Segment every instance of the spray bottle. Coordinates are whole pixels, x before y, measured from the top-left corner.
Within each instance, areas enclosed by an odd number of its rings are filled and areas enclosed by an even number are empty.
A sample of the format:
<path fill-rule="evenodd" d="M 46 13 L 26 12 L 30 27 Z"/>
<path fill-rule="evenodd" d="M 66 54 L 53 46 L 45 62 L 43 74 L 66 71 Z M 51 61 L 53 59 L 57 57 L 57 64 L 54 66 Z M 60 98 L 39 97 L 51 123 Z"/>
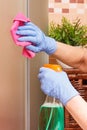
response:
<path fill-rule="evenodd" d="M 41 105 L 40 109 L 39 118 L 39 123 L 38 130 L 64 130 L 64 109 L 62 103 L 58 100 L 57 100 L 54 98 L 47 96 L 46 97 L 45 102 Z M 43 66 L 54 70 L 58 72 L 62 71 L 62 69 L 60 65 L 50 64 L 46 64 Z"/>

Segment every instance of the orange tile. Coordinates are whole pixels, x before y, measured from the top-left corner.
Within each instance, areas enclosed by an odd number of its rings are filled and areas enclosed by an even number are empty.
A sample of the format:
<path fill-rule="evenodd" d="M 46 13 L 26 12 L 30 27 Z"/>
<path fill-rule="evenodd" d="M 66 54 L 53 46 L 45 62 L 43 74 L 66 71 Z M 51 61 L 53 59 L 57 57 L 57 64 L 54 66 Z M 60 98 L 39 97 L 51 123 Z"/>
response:
<path fill-rule="evenodd" d="M 62 11 L 62 13 L 69 13 L 69 9 L 67 8 L 63 8 Z"/>
<path fill-rule="evenodd" d="M 76 3 L 77 0 L 70 0 L 70 3 Z"/>
<path fill-rule="evenodd" d="M 84 3 L 84 0 L 78 0 L 77 4 L 78 3 Z"/>
<path fill-rule="evenodd" d="M 54 12 L 54 8 L 49 8 L 49 13 L 53 13 Z"/>
<path fill-rule="evenodd" d="M 55 0 L 55 2 L 63 2 L 60 0 Z"/>

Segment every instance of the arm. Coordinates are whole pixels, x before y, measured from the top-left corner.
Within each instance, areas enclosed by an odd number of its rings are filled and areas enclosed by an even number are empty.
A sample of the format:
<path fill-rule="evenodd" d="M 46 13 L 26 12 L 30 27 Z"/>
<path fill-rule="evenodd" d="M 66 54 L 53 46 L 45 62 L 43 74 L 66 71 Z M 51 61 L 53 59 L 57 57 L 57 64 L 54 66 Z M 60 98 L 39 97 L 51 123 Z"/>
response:
<path fill-rule="evenodd" d="M 85 100 L 81 97 L 77 90 L 73 87 L 68 78 L 66 73 L 64 72 L 56 72 L 52 70 L 45 68 L 40 68 L 40 71 L 38 77 L 41 83 L 41 89 L 45 94 L 55 98 L 61 101 L 66 108 L 73 117 L 81 127 L 83 130 L 87 130 L 87 104 Z"/>
<path fill-rule="evenodd" d="M 72 46 L 68 45 L 58 42 L 57 45 L 57 49 L 54 53 L 53 55 L 60 60 L 65 63 L 71 66 L 79 69 L 84 72 L 87 72 L 87 48 L 79 47 Z"/>
<path fill-rule="evenodd" d="M 80 96 L 76 96 L 70 100 L 66 105 L 65 108 L 66 106 L 66 108 L 73 117 L 81 127 L 83 130 L 87 130 L 87 102 L 85 102 L 85 100 Z"/>
<path fill-rule="evenodd" d="M 17 31 L 17 35 L 21 35 L 21 37 L 17 39 L 19 40 L 17 41 L 25 42 L 23 41 L 28 42 L 28 41 L 34 44 L 27 46 L 26 45 L 26 49 L 28 49 L 36 53 L 38 53 L 42 51 L 46 52 L 47 54 L 52 55 L 52 54 L 57 58 L 65 63 L 81 70 L 87 72 L 87 49 L 85 48 L 75 47 L 71 46 L 58 42 L 57 42 L 52 38 L 46 36 L 37 26 L 30 22 L 29 23 L 25 23 L 25 25 L 24 26 L 20 26 Z"/>
<path fill-rule="evenodd" d="M 23 36 L 18 39 L 18 40 L 22 42 L 25 41 L 29 41 L 33 43 L 33 44 L 26 47 L 28 49 L 36 53 L 43 51 L 50 55 L 52 54 L 59 59 L 64 62 L 86 72 L 87 72 L 87 50 L 85 49 L 69 46 L 62 43 L 55 43 L 57 42 L 53 39 L 46 36 L 43 33 L 39 28 L 30 22 L 26 24 L 24 24 L 26 25 L 18 28 L 17 34 Z M 56 98 L 60 100 L 67 109 L 72 115 L 79 124 L 85 130 L 87 130 L 87 104 L 79 95 L 79 94 L 74 88 L 69 81 L 67 76 L 64 72 L 58 73 L 57 73 L 52 70 L 44 68 L 43 67 L 40 71 L 39 76 L 38 76 L 41 83 L 41 88 L 44 93 L 48 95 Z M 76 110 L 77 108 L 77 112 Z"/>

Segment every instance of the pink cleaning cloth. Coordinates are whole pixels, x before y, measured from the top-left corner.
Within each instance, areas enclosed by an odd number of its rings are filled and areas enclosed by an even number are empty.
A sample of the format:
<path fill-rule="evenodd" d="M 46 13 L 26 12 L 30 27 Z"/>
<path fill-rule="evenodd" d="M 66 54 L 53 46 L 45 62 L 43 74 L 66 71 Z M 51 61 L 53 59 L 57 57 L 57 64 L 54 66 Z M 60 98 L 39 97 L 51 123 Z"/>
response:
<path fill-rule="evenodd" d="M 35 55 L 36 54 L 31 51 L 25 48 L 25 46 L 32 44 L 31 42 L 19 42 L 17 39 L 22 36 L 16 34 L 16 32 L 19 26 L 25 25 L 23 24 L 26 22 L 27 22 L 31 21 L 22 14 L 20 13 L 14 18 L 12 27 L 11 28 L 11 34 L 14 41 L 16 45 L 24 47 L 23 48 L 22 54 L 26 57 L 29 58 L 33 58 Z"/>

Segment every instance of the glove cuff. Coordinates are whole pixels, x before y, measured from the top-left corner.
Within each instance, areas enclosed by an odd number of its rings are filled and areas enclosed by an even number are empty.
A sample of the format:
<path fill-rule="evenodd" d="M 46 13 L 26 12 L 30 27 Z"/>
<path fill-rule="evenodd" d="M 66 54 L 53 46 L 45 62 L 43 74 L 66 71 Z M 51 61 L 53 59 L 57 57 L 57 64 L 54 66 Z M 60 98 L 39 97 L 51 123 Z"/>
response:
<path fill-rule="evenodd" d="M 80 95 L 80 94 L 72 85 L 72 88 L 70 87 L 71 88 L 66 90 L 68 91 L 67 94 L 64 95 L 66 95 L 64 99 L 61 99 L 64 106 L 66 105 L 68 101 L 69 101 L 74 97 L 78 95 Z"/>
<path fill-rule="evenodd" d="M 46 44 L 47 47 L 45 52 L 50 55 L 54 53 L 57 49 L 57 45 L 55 40 L 52 38 L 46 36 L 46 42 L 47 46 Z"/>

